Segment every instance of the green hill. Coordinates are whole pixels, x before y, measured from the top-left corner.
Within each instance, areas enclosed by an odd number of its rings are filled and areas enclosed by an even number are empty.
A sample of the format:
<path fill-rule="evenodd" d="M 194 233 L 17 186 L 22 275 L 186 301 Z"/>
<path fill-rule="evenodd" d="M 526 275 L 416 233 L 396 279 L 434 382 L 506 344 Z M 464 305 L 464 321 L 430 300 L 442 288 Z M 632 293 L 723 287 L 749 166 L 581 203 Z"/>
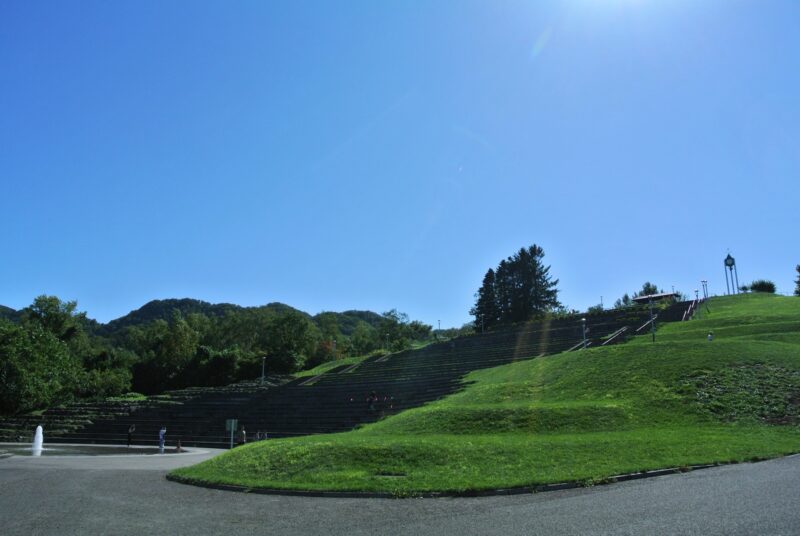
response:
<path fill-rule="evenodd" d="M 107 336 L 121 331 L 130 326 L 144 324 L 157 320 L 169 320 L 174 310 L 178 310 L 184 316 L 197 313 L 202 314 L 211 318 L 224 316 L 231 311 L 240 311 L 247 308 L 238 305 L 225 303 L 213 304 L 199 300 L 187 298 L 179 299 L 152 300 L 141 307 L 121 317 L 102 325 L 98 329 L 98 334 Z M 279 303 L 272 303 L 261 307 L 279 313 L 296 310 L 287 305 Z"/>
<path fill-rule="evenodd" d="M 11 308 L 1 305 L 0 306 L 0 318 L 4 318 L 11 321 L 17 321 L 19 317 L 19 312 Z"/>
<path fill-rule="evenodd" d="M 695 321 L 667 324 L 658 331 L 655 344 L 645 336 L 623 345 L 555 355 L 472 373 L 465 378 L 465 389 L 440 401 L 390 417 L 350 433 L 306 437 L 250 444 L 190 468 L 175 471 L 177 476 L 200 481 L 286 489 L 391 491 L 400 494 L 430 491 L 463 491 L 573 481 L 597 481 L 622 473 L 677 466 L 767 458 L 800 451 L 800 299 L 756 294 L 711 299 Z M 706 337 L 711 330 L 716 338 L 710 343 Z"/>
<path fill-rule="evenodd" d="M 94 330 L 97 334 L 107 336 L 122 332 L 126 328 L 130 326 L 146 324 L 156 320 L 170 320 L 174 310 L 178 310 L 183 316 L 199 313 L 211 318 L 220 318 L 231 312 L 239 312 L 249 310 L 259 310 L 266 311 L 280 315 L 290 312 L 294 312 L 312 320 L 318 325 L 320 317 L 324 314 L 331 314 L 336 318 L 339 329 L 343 335 L 350 336 L 360 320 L 373 327 L 379 326 L 383 316 L 371 311 L 360 311 L 352 310 L 341 312 L 321 313 L 314 316 L 282 303 L 276 302 L 254 307 L 247 307 L 226 303 L 214 304 L 200 300 L 188 298 L 176 299 L 152 300 L 141 307 L 121 317 L 100 325 Z M 0 306 L 0 317 L 7 316 L 12 319 L 18 313 L 12 309 Z"/>
<path fill-rule="evenodd" d="M 383 319 L 381 315 L 371 311 L 348 310 L 340 313 L 334 312 L 325 312 L 315 315 L 313 319 L 317 325 L 320 325 L 320 318 L 324 315 L 333 315 L 337 322 L 339 330 L 343 335 L 348 336 L 352 335 L 356 327 L 360 321 L 365 323 L 375 328 L 379 327 Z"/>

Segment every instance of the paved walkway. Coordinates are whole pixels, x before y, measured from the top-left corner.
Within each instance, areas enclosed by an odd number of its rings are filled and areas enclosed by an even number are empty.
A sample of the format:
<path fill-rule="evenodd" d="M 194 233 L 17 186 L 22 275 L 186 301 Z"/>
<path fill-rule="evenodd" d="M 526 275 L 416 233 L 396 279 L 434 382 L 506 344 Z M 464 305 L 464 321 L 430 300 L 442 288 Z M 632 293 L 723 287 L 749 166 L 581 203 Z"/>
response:
<path fill-rule="evenodd" d="M 753 464 L 743 464 L 584 489 L 505 497 L 432 499 L 337 499 L 273 496 L 218 491 L 172 483 L 163 478 L 168 470 L 208 458 L 217 452 L 207 450 L 190 454 L 141 456 L 48 458 L 13 457 L 0 460 L 0 533 L 5 536 L 113 534 L 126 535 L 237 534 L 345 534 L 349 535 L 402 534 L 499 534 L 504 535 L 611 534 L 800 535 L 800 456 Z"/>

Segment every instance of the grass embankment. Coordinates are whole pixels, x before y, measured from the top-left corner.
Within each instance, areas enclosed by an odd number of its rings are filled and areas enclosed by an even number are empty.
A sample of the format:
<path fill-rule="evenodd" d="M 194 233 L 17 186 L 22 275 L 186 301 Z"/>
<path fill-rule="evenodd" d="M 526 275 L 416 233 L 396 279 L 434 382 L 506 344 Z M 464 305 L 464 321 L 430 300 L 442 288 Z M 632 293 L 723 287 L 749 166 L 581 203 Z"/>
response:
<path fill-rule="evenodd" d="M 349 357 L 336 360 L 325 362 L 311 369 L 300 371 L 294 374 L 295 378 L 306 377 L 311 377 L 326 373 L 330 370 L 345 365 L 351 365 L 359 363 L 370 357 L 370 355 Z"/>
<path fill-rule="evenodd" d="M 574 481 L 598 481 L 620 473 L 714 462 L 744 461 L 800 451 L 800 336 L 800 299 L 761 295 L 713 298 L 696 321 L 663 325 L 654 344 L 644 337 L 629 344 L 551 356 L 475 372 L 466 378 L 470 383 L 463 391 L 435 403 L 396 415 L 350 433 L 295 438 L 248 445 L 195 466 L 174 471 L 176 475 L 205 482 L 282 489 L 391 491 L 399 495 L 430 491 L 462 491 Z M 715 341 L 705 340 L 709 330 L 714 331 Z"/>

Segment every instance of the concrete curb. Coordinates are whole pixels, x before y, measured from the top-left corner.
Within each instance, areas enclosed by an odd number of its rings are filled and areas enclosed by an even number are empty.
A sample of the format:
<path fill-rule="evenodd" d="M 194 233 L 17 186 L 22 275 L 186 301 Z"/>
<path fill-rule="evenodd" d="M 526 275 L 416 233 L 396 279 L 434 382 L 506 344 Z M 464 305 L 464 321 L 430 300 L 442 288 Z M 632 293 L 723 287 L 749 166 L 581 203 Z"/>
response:
<path fill-rule="evenodd" d="M 379 498 L 383 499 L 412 498 L 480 497 L 527 494 L 591 487 L 597 485 L 605 485 L 621 482 L 688 472 L 721 466 L 763 461 L 769 458 L 749 460 L 745 462 L 732 461 L 670 468 L 616 475 L 599 480 L 576 481 L 510 488 L 486 490 L 471 490 L 447 492 L 402 492 L 398 493 L 382 492 L 292 490 L 261 488 L 234 485 L 210 483 L 170 474 L 166 474 L 166 479 L 173 482 L 218 490 L 273 495 L 309 497 L 344 498 Z"/>

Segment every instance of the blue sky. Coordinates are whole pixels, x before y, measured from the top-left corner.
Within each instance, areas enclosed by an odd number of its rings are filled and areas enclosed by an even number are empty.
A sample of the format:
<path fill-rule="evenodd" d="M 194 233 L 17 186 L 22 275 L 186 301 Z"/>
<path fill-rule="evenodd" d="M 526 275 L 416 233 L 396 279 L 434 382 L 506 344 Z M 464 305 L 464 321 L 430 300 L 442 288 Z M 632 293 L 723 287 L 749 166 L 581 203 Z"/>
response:
<path fill-rule="evenodd" d="M 106 322 L 156 298 L 185 297 L 253 306 L 277 300 L 307 311 L 396 308 L 433 325 L 456 326 L 469 320 L 468 310 L 485 271 L 523 246 L 542 245 L 566 305 L 580 309 L 635 291 L 646 280 L 692 293 L 706 277 L 712 293 L 725 293 L 722 261 L 729 249 L 738 260 L 740 283 L 766 277 L 790 294 L 800 254 L 797 235 L 800 167 L 800 7 L 799 1 L 575 0 L 531 2 L 6 2 L 0 4 L 0 216 L 4 239 L 0 269 L 0 304 L 21 309 L 42 292 L 77 301 L 90 316 Z"/>

